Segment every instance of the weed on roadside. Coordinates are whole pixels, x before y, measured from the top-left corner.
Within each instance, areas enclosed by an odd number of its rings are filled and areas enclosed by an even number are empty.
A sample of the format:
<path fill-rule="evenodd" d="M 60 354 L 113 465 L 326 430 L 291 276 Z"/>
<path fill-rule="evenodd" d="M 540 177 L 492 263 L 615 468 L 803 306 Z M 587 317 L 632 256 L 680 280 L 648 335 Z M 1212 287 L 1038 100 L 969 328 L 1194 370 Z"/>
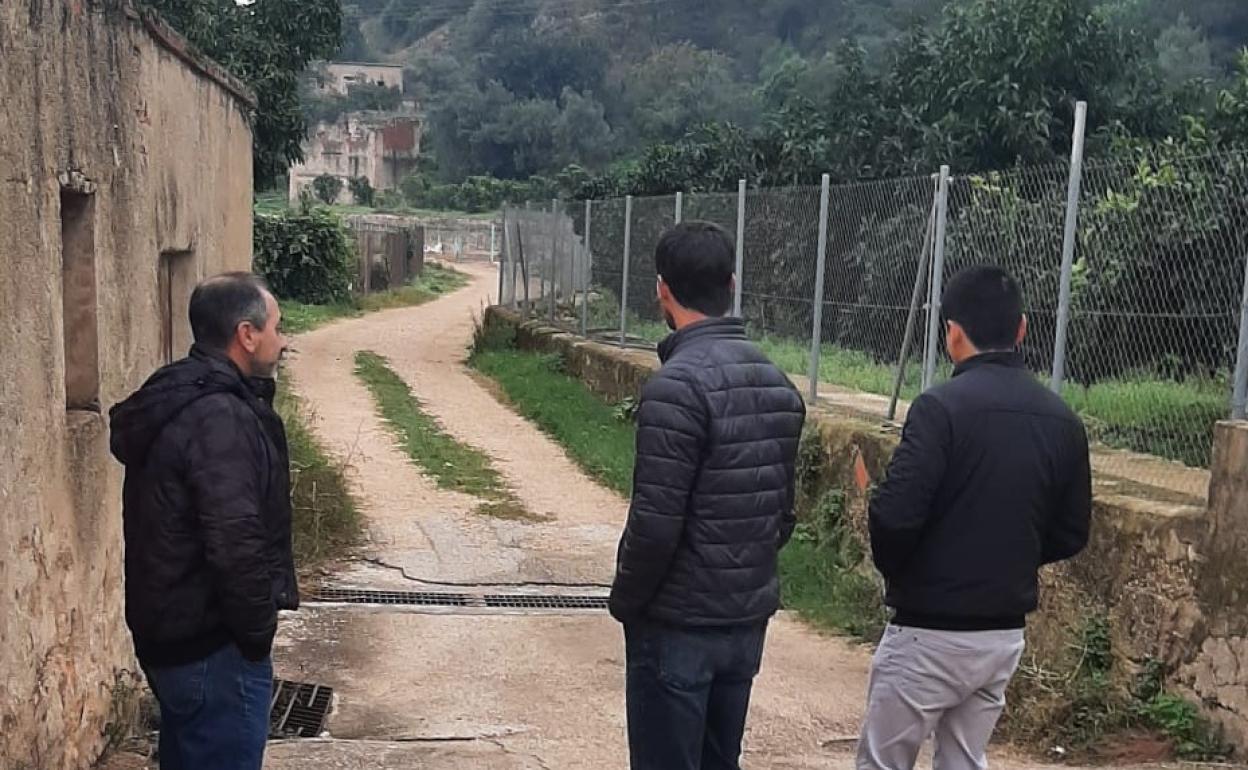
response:
<path fill-rule="evenodd" d="M 539 521 L 541 517 L 527 511 L 509 488 L 487 454 L 451 436 L 426 412 L 405 381 L 391 369 L 386 359 L 370 351 L 358 351 L 355 357 L 355 372 L 372 394 L 379 414 L 398 439 L 405 453 L 441 488 L 457 491 L 480 498 L 485 502 L 477 509 L 480 514 L 515 520 Z"/>

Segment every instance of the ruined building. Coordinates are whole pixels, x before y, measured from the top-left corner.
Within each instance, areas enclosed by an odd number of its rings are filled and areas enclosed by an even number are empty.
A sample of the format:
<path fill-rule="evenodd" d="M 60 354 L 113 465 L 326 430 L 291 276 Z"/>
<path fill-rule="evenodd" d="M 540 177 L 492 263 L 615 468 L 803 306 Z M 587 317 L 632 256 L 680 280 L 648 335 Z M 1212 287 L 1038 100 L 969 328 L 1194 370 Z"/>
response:
<path fill-rule="evenodd" d="M 311 187 L 317 176 L 328 175 L 340 179 L 342 183 L 337 203 L 354 203 L 349 181 L 356 178 L 366 179 L 373 190 L 381 192 L 396 190 L 403 178 L 414 170 L 419 154 L 422 126 L 415 100 L 403 99 L 393 111 L 345 111 L 332 120 L 323 120 L 310 127 L 308 138 L 303 143 L 304 162 L 293 165 L 289 172 L 288 195 L 292 203 Z M 355 86 L 374 85 L 404 92 L 403 67 L 393 65 L 332 62 L 316 67 L 320 93 L 346 98 Z"/>
<path fill-rule="evenodd" d="M 249 92 L 212 63 L 190 54 L 184 41 L 157 20 L 145 20 L 124 0 L 28 0 L 0 5 L 0 212 L 0 632 L 0 768 L 37 770 L 89 767 L 103 749 L 110 716 L 139 683 L 122 612 L 121 468 L 109 457 L 106 412 L 162 363 L 185 353 L 190 335 L 185 313 L 190 290 L 201 276 L 249 267 L 251 255 L 252 166 Z"/>
<path fill-rule="evenodd" d="M 372 63 L 330 62 L 322 67 L 324 79 L 322 90 L 344 96 L 347 95 L 352 86 L 369 84 L 404 90 L 403 66 Z"/>
<path fill-rule="evenodd" d="M 312 128 L 303 144 L 304 162 L 291 167 L 289 174 L 289 200 L 296 202 L 304 190 L 310 188 L 317 176 L 330 175 L 343 180 L 338 203 L 354 203 L 348 180 L 358 177 L 366 178 L 374 190 L 383 192 L 397 189 L 403 178 L 414 170 L 419 154 L 421 122 L 411 109 L 398 112 L 356 112 L 344 114 L 335 122 L 323 122 Z"/>

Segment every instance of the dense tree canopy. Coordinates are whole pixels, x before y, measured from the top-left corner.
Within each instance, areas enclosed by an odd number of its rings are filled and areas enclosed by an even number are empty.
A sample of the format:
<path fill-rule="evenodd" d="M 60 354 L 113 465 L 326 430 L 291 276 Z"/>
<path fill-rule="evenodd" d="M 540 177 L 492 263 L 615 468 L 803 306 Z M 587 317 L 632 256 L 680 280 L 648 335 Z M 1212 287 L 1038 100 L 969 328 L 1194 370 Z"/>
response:
<path fill-rule="evenodd" d="M 621 3 L 617 0 L 346 0 L 350 52 L 406 64 L 410 81 L 428 114 L 437 178 L 454 184 L 476 174 L 508 179 L 555 176 L 571 162 L 591 176 L 613 166 L 612 174 L 595 182 L 597 189 L 661 189 L 685 153 L 714 176 L 729 166 L 764 184 L 810 181 L 825 170 L 847 179 L 927 171 L 943 162 L 967 170 L 1052 160 L 1068 143 L 1075 100 L 1090 102 L 1093 152 L 1122 137 L 1159 139 L 1182 131 L 1183 116 L 1208 113 L 1218 90 L 1231 82 L 1236 50 L 1248 40 L 1248 6 L 1231 0 L 1190 0 L 1180 11 L 1168 0 L 866 0 L 675 0 L 659 3 Z M 730 144 L 707 149 L 707 137 L 727 138 Z M 647 168 L 658 175 L 640 182 Z"/>
<path fill-rule="evenodd" d="M 332 57 L 341 45 L 341 8 L 338 0 L 259 0 L 241 5 L 233 0 L 145 0 L 147 4 L 189 39 L 195 47 L 218 62 L 254 90 L 259 104 L 254 119 L 254 174 L 258 186 L 264 186 L 283 173 L 293 161 L 302 160 L 301 143 L 306 132 L 305 118 L 300 105 L 299 78 L 312 60 Z"/>

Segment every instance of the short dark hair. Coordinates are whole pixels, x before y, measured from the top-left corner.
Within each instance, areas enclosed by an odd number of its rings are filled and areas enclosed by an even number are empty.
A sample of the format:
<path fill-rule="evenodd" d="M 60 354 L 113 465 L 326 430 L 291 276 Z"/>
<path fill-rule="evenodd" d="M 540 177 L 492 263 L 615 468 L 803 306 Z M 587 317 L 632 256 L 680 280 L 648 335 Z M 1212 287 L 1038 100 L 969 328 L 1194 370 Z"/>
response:
<path fill-rule="evenodd" d="M 663 234 L 656 249 L 655 259 L 656 271 L 670 289 L 676 300 L 684 307 L 709 316 L 724 316 L 732 309 L 732 282 L 735 266 L 735 246 L 733 240 L 724 229 L 712 223 L 699 221 L 690 221 L 678 225 Z"/>
<path fill-rule="evenodd" d="M 975 347 L 981 351 L 1013 349 L 1016 345 L 1018 330 L 1023 314 L 1023 297 L 1018 282 L 1005 270 L 996 266 L 985 265 L 965 268 L 952 278 L 944 292 L 942 302 L 942 312 L 945 319 L 959 324 Z"/>
<path fill-rule="evenodd" d="M 216 350 L 225 350 L 240 324 L 247 321 L 258 328 L 263 328 L 269 323 L 265 295 L 268 290 L 267 284 L 259 276 L 245 272 L 233 272 L 219 275 L 204 280 L 193 291 L 189 305 L 190 321 L 195 342 L 205 347 Z"/>

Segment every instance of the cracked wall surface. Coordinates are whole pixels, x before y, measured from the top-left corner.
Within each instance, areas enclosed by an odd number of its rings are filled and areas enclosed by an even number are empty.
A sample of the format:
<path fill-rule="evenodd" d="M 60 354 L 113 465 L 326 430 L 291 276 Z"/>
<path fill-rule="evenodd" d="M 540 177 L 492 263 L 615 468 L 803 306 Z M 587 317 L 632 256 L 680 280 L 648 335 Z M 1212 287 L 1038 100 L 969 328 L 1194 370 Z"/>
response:
<path fill-rule="evenodd" d="M 251 133 L 248 121 L 250 95 L 211 64 L 197 59 L 174 34 L 116 0 L 33 0 L 0 4 L 0 136 L 0 217 L 0 485 L 0 768 L 86 768 L 98 757 L 117 687 L 133 686 L 135 665 L 122 617 L 121 471 L 107 453 L 106 411 L 142 382 L 163 360 L 158 271 L 162 253 L 190 253 L 187 280 L 229 269 L 248 269 L 251 255 Z M 61 206 L 74 195 L 89 196 L 95 314 L 63 306 Z M 94 330 L 98 346 L 98 409 L 67 410 L 64 317 L 72 317 L 74 333 Z M 172 318 L 185 340 L 185 307 L 178 307 Z"/>
<path fill-rule="evenodd" d="M 1028 655 L 1037 666 L 1057 665 L 1067 657 L 1089 618 L 1104 617 L 1108 623 L 1115 653 L 1129 675 L 1158 662 L 1170 673 L 1169 686 L 1202 707 L 1204 714 L 1225 729 L 1227 739 L 1241 751 L 1248 749 L 1248 557 L 1248 421 L 1217 425 L 1208 507 L 1124 494 L 1115 485 L 1097 483 L 1094 495 L 1094 526 L 1089 548 L 1073 561 L 1043 570 L 1040 610 L 1028 622 Z M 593 343 L 524 320 L 512 310 L 494 307 L 487 310 L 487 322 L 514 327 L 519 348 L 563 354 L 567 371 L 611 402 L 635 396 L 658 365 L 654 354 Z M 810 424 L 819 431 L 828 459 L 828 481 L 845 490 L 851 521 L 860 538 L 866 538 L 865 503 L 872 483 L 882 477 L 898 438 L 897 431 L 823 406 L 811 412 Z M 1026 709 L 1031 705 L 1024 701 L 1011 706 Z"/>

